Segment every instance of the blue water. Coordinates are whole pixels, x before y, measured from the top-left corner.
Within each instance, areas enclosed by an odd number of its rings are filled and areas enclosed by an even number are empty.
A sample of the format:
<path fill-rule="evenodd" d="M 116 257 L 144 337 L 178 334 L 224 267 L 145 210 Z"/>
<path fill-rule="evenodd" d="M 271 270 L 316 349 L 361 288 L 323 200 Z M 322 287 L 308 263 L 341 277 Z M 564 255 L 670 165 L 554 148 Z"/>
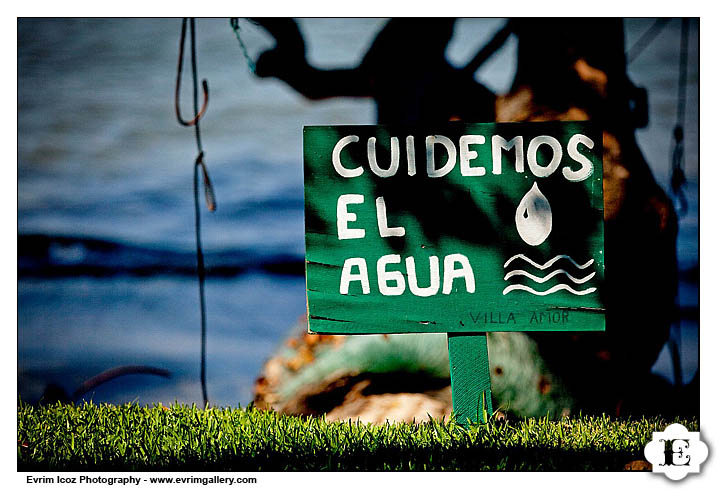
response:
<path fill-rule="evenodd" d="M 192 274 L 194 244 L 192 178 L 195 149 L 192 129 L 180 127 L 174 117 L 173 96 L 180 23 L 178 19 L 32 19 L 18 22 L 18 270 L 18 393 L 24 400 L 37 401 L 48 383 L 57 383 L 70 393 L 86 379 L 106 369 L 125 364 L 144 364 L 171 370 L 171 379 L 134 375 L 112 381 L 90 394 L 96 402 L 202 402 L 199 384 L 199 319 L 197 286 Z M 373 124 L 376 116 L 371 100 L 346 98 L 310 103 L 276 80 L 259 80 L 250 73 L 227 19 L 202 19 L 197 22 L 199 73 L 210 81 L 210 107 L 202 122 L 203 145 L 219 203 L 217 213 L 203 212 L 203 238 L 210 274 L 207 284 L 207 377 L 210 402 L 219 405 L 246 404 L 251 398 L 252 384 L 264 360 L 269 357 L 305 310 L 304 279 L 299 273 L 304 252 L 301 127 L 308 124 Z M 639 142 L 661 186 L 668 188 L 672 127 L 675 122 L 680 22 L 674 20 L 628 69 L 633 82 L 649 89 L 651 126 L 638 132 Z M 311 62 L 322 68 L 357 64 L 383 23 L 383 19 L 313 19 L 300 21 Z M 688 213 L 680 222 L 679 265 L 686 272 L 698 266 L 698 93 L 697 22 L 692 23 L 687 107 L 686 158 Z M 679 331 L 684 381 L 689 381 L 697 367 L 697 323 L 698 291 L 697 274 L 683 273 L 679 300 L 686 313 Z M 498 19 L 460 20 L 446 55 L 456 64 L 466 63 L 503 23 Z M 512 39 L 478 71 L 477 78 L 498 94 L 507 91 L 513 77 L 516 41 Z M 244 21 L 242 34 L 252 57 L 273 44 L 271 37 Z M 626 20 L 626 45 L 630 47 L 652 23 L 650 19 Z M 671 363 L 665 350 L 653 370 L 671 380 Z M 185 115 L 191 107 L 191 80 L 186 76 L 183 97 Z"/>

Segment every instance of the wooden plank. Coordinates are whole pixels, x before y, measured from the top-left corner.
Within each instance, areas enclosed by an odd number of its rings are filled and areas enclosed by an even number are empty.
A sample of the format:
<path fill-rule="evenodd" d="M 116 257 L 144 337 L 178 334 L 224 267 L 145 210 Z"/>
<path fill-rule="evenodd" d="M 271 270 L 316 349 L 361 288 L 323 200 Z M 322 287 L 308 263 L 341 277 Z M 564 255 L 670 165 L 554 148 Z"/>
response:
<path fill-rule="evenodd" d="M 432 127 L 382 126 L 309 126 L 304 128 L 306 260 L 309 330 L 313 332 L 335 334 L 438 332 L 535 331 L 593 331 L 606 329 L 601 295 L 604 277 L 601 131 L 590 122 L 548 122 L 544 123 L 449 124 Z M 494 136 L 508 143 L 516 143 L 510 151 L 493 144 Z M 586 161 L 591 173 L 583 178 L 570 180 L 585 169 Z M 451 169 L 444 175 L 431 175 L 431 169 Z M 570 144 L 580 134 L 584 143 Z"/>
<path fill-rule="evenodd" d="M 493 411 L 491 397 L 489 364 L 486 333 L 468 334 L 449 333 L 448 340 L 453 409 L 458 423 L 465 425 L 470 421 L 487 423 Z"/>

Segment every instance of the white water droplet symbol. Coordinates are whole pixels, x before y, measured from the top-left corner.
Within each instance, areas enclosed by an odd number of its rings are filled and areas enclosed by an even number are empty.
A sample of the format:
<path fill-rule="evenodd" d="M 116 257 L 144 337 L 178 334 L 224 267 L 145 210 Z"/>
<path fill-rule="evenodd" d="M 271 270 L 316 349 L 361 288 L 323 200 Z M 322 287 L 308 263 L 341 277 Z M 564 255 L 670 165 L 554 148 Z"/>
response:
<path fill-rule="evenodd" d="M 536 246 L 544 242 L 552 230 L 552 214 L 551 207 L 547 199 L 539 189 L 536 182 L 532 187 L 525 195 L 520 202 L 516 211 L 515 218 L 517 230 L 521 238 L 529 245 Z"/>

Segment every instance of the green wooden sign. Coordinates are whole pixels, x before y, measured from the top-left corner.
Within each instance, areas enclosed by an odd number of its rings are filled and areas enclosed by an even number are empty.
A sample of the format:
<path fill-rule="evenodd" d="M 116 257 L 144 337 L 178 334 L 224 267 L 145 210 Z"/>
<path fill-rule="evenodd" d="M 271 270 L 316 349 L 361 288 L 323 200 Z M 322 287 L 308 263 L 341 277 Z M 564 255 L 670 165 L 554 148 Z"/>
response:
<path fill-rule="evenodd" d="M 308 126 L 304 128 L 306 267 L 309 330 L 327 334 L 447 332 L 454 352 L 485 349 L 485 335 L 466 335 L 490 331 L 592 331 L 605 329 L 602 289 L 604 276 L 602 168 L 602 132 L 589 122 L 550 122 L 542 123 L 451 123 L 435 127 L 379 126 Z M 453 369 L 469 358 L 450 354 Z M 485 399 L 489 386 L 479 394 Z"/>

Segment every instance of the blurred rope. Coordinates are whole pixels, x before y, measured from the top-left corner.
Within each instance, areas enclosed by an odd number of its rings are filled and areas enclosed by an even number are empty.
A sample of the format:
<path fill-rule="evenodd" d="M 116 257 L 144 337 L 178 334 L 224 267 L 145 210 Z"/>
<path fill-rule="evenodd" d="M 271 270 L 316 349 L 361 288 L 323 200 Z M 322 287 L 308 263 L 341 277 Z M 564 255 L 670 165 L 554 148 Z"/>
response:
<path fill-rule="evenodd" d="M 685 216 L 688 210 L 688 205 L 687 200 L 683 191 L 683 186 L 686 182 L 684 167 L 684 137 L 685 117 L 687 65 L 689 37 L 689 19 L 683 18 L 681 26 L 681 42 L 677 113 L 676 118 L 676 124 L 674 130 L 674 142 L 672 156 L 671 188 L 678 201 L 676 211 L 680 218 Z"/>
<path fill-rule="evenodd" d="M 642 52 L 657 36 L 663 29 L 671 19 L 665 18 L 659 18 L 654 23 L 639 39 L 638 41 L 631 46 L 626 56 L 628 65 L 629 64 L 634 61 Z"/>
<path fill-rule="evenodd" d="M 688 210 L 688 203 L 683 190 L 683 186 L 686 182 L 684 167 L 684 135 L 687 67 L 689 36 L 689 19 L 683 17 L 681 25 L 681 37 L 680 60 L 676 122 L 674 130 L 674 141 L 672 157 L 671 190 L 677 200 L 676 211 L 679 218 L 685 216 Z M 680 314 L 676 316 L 675 327 L 671 329 L 668 343 L 674 370 L 674 383 L 675 387 L 681 387 L 683 383 L 682 368 L 680 360 L 681 335 L 680 331 L 681 325 Z"/>
<path fill-rule="evenodd" d="M 175 108 L 178 121 L 182 126 L 194 126 L 198 155 L 195 160 L 194 177 L 195 234 L 196 238 L 197 271 L 199 287 L 201 326 L 201 358 L 200 379 L 204 406 L 208 407 L 208 400 L 206 384 L 206 316 L 205 293 L 205 270 L 203 253 L 201 241 L 201 227 L 199 197 L 199 174 L 201 170 L 204 186 L 205 199 L 208 210 L 212 212 L 216 210 L 216 202 L 212 185 L 204 159 L 199 122 L 207 107 L 209 99 L 209 93 L 207 81 L 202 81 L 204 96 L 204 103 L 200 111 L 198 101 L 198 82 L 196 60 L 195 24 L 194 18 L 190 19 L 190 31 L 191 63 L 193 82 L 193 95 L 194 115 L 192 120 L 186 121 L 182 118 L 179 104 L 187 23 L 188 18 L 183 18 L 180 42 L 175 94 Z"/>
<path fill-rule="evenodd" d="M 168 378 L 172 376 L 169 370 L 149 366 L 137 365 L 127 365 L 109 369 L 83 382 L 73 393 L 70 397 L 70 401 L 77 402 L 85 394 L 102 384 L 112 380 L 121 376 L 142 374 L 143 375 L 153 375 Z"/>
<path fill-rule="evenodd" d="M 676 124 L 673 131 L 673 147 L 671 153 L 671 175 L 670 179 L 671 191 L 676 200 L 676 212 L 679 218 L 685 216 L 688 210 L 688 202 L 683 189 L 686 179 L 684 168 L 684 136 L 687 68 L 689 29 L 689 19 L 684 17 L 681 21 L 681 38 L 677 111 Z M 658 18 L 631 47 L 626 54 L 626 63 L 630 64 L 651 44 L 669 22 L 671 18 Z"/>
<path fill-rule="evenodd" d="M 497 31 L 492 38 L 474 57 L 470 62 L 466 64 L 462 71 L 473 77 L 475 72 L 479 69 L 484 62 L 500 48 L 501 48 L 513 31 L 514 27 L 512 20 L 510 18 L 499 31 Z"/>
<path fill-rule="evenodd" d="M 240 45 L 240 48 L 247 63 L 252 73 L 256 73 L 256 65 L 249 55 L 247 48 L 242 39 L 240 33 L 239 18 L 230 18 L 230 24 Z"/>

